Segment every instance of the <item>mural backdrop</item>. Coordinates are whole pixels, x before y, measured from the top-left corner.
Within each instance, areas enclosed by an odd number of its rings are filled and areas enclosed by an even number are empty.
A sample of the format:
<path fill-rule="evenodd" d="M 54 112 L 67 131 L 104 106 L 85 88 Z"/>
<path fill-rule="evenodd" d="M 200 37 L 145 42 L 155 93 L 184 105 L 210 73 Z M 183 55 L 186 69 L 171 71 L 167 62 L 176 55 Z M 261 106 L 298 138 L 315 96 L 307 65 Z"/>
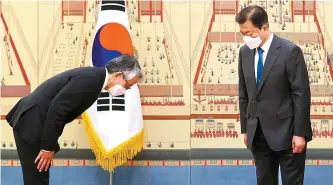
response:
<path fill-rule="evenodd" d="M 84 185 L 231 185 L 256 185 L 252 155 L 245 148 L 240 130 L 237 90 L 237 65 L 239 48 L 243 45 L 238 26 L 234 20 L 236 13 L 246 6 L 256 4 L 265 8 L 269 16 L 270 27 L 273 32 L 296 43 L 302 48 L 307 64 L 311 84 L 312 100 L 311 116 L 314 139 L 309 145 L 305 185 L 333 185 L 333 67 L 333 46 L 332 1 L 300 0 L 224 0 L 203 0 L 130 0 L 126 2 L 135 56 L 139 59 L 144 75 L 139 85 L 144 118 L 145 144 L 144 150 L 133 160 L 116 169 L 115 174 L 110 174 L 97 166 L 89 146 L 80 117 L 67 126 L 59 141 L 62 149 L 55 157 L 51 171 L 51 184 Z M 0 0 L 1 18 L 0 28 L 1 46 L 1 181 L 2 185 L 17 185 L 23 183 L 11 128 L 4 120 L 5 115 L 19 98 L 32 92 L 37 86 L 50 77 L 68 69 L 89 65 L 97 18 L 99 0 L 79 1 L 60 0 L 54 1 L 36 1 Z"/>

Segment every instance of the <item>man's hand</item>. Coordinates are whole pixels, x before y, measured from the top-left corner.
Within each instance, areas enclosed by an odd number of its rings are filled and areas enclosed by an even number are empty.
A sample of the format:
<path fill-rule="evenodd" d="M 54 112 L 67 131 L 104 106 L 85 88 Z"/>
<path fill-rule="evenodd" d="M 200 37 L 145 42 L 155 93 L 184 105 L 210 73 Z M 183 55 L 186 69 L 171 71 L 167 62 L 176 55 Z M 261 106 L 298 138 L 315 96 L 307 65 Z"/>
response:
<path fill-rule="evenodd" d="M 244 134 L 244 143 L 247 147 L 247 134 Z"/>
<path fill-rule="evenodd" d="M 38 163 L 37 168 L 39 171 L 40 173 L 43 170 L 47 171 L 49 168 L 51 164 L 53 158 L 54 152 L 52 151 L 47 151 L 41 150 L 39 154 L 35 160 L 35 163 L 39 162 Z"/>
<path fill-rule="evenodd" d="M 293 136 L 292 143 L 292 147 L 293 153 L 301 153 L 303 150 L 305 146 L 305 138 L 301 136 Z"/>

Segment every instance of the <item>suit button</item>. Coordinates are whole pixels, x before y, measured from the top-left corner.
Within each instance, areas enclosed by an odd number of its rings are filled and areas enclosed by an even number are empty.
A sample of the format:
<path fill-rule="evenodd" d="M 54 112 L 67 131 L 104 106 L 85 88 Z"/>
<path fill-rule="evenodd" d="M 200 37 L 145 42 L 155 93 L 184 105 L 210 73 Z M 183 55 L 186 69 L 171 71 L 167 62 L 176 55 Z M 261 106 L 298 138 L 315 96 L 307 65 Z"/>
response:
<path fill-rule="evenodd" d="M 256 100 L 258 104 L 260 101 L 260 99 L 258 98 Z"/>

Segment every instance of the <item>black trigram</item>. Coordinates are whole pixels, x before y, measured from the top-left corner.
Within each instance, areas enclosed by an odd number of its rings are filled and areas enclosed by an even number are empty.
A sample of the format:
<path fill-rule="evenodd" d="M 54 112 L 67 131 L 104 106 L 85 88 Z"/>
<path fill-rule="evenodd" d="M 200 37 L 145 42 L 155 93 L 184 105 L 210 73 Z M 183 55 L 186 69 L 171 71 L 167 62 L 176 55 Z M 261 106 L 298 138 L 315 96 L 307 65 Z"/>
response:
<path fill-rule="evenodd" d="M 124 0 L 120 1 L 108 0 L 102 0 L 102 5 L 101 9 L 102 11 L 111 10 L 115 10 L 125 12 L 125 2 Z"/>
<path fill-rule="evenodd" d="M 98 112 L 103 111 L 110 111 L 110 106 L 112 111 L 125 111 L 125 96 L 123 95 L 115 97 L 110 97 L 109 93 L 107 92 L 101 92 L 97 101 L 97 110 Z M 111 103 L 110 101 L 111 99 Z"/>

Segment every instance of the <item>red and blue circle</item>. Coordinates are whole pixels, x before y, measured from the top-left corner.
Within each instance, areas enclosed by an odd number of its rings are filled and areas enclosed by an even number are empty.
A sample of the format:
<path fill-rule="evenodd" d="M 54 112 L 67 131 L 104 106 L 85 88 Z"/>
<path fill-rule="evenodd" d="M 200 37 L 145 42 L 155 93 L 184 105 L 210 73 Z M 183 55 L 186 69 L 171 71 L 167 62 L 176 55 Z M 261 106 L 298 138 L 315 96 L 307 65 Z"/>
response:
<path fill-rule="evenodd" d="M 116 23 L 107 23 L 100 28 L 97 32 L 94 39 L 92 50 L 92 60 L 93 66 L 98 67 L 103 67 L 111 60 L 123 54 L 127 54 L 133 56 L 134 56 L 134 51 L 132 43 L 131 38 L 128 31 L 122 24 Z"/>

